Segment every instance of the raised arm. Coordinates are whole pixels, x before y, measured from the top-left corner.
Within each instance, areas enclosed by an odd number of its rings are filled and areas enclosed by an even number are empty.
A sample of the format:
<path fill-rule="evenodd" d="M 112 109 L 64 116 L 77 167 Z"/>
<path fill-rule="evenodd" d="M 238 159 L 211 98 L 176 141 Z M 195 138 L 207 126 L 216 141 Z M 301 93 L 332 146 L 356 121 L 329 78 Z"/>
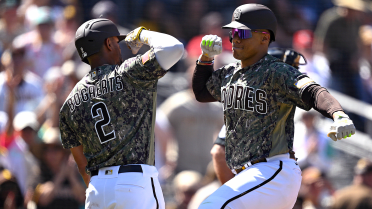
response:
<path fill-rule="evenodd" d="M 197 101 L 202 102 L 213 102 L 217 101 L 209 92 L 207 88 L 206 89 L 206 84 L 210 76 L 212 76 L 213 70 L 214 56 L 220 54 L 222 50 L 222 39 L 215 35 L 207 35 L 203 37 L 200 45 L 202 50 L 202 53 L 196 63 L 196 67 L 193 76 L 192 81 L 192 85 L 193 91 Z"/>
<path fill-rule="evenodd" d="M 139 27 L 128 34 L 125 40 L 128 46 L 132 51 L 133 54 L 136 54 L 143 44 L 149 45 L 149 46 L 154 48 L 156 58 L 158 62 L 163 69 L 167 70 L 172 67 L 175 63 L 179 61 L 182 56 L 184 51 L 184 47 L 182 43 L 174 37 L 167 34 L 146 30 L 144 27 Z"/>

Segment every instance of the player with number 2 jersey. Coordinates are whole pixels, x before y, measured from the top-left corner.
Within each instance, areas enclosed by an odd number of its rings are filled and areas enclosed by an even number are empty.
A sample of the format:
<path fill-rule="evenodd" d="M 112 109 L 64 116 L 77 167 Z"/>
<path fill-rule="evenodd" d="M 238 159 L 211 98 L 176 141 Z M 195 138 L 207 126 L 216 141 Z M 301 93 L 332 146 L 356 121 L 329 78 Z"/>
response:
<path fill-rule="evenodd" d="M 126 35 L 120 35 L 115 25 L 107 19 L 100 18 L 88 21 L 78 28 L 76 33 L 75 44 L 82 60 L 91 66 L 91 71 L 77 83 L 63 105 L 60 111 L 60 124 L 62 143 L 65 148 L 71 151 L 87 186 L 85 208 L 164 208 L 164 198 L 157 178 L 158 174 L 155 167 L 154 146 L 154 129 L 157 80 L 166 74 L 167 70 L 181 58 L 184 49 L 182 43 L 170 35 L 149 31 L 142 27 L 137 28 Z M 147 44 L 152 48 L 144 54 L 122 61 L 120 48 L 118 42 L 124 39 L 128 47 L 135 54 L 143 44 Z"/>

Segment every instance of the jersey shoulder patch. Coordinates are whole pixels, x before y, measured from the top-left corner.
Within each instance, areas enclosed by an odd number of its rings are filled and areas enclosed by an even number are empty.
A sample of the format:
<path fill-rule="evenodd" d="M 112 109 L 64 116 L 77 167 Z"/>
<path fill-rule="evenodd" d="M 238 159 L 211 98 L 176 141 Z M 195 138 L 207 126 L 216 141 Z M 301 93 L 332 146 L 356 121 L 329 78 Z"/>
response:
<path fill-rule="evenodd" d="M 149 52 L 148 50 L 143 56 L 142 54 L 142 63 L 144 64 L 150 59 Z"/>
<path fill-rule="evenodd" d="M 306 85 L 311 83 L 315 83 L 315 81 L 308 77 L 303 77 L 305 78 L 302 78 L 295 83 L 293 84 L 299 89 L 300 89 Z"/>

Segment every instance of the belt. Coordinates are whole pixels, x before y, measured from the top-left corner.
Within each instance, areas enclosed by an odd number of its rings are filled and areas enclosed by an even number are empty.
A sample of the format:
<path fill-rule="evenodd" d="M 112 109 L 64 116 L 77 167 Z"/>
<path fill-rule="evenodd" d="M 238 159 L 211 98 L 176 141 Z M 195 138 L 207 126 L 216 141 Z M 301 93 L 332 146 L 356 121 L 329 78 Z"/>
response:
<path fill-rule="evenodd" d="M 253 161 L 250 161 L 242 167 L 238 169 L 232 169 L 232 171 L 235 175 L 240 173 L 240 172 L 253 165 L 261 162 L 267 162 L 267 159 L 265 158 L 261 158 Z M 290 151 L 289 154 L 290 158 L 296 160 L 297 162 L 297 158 L 295 158 L 295 153 L 294 151 Z"/>
<path fill-rule="evenodd" d="M 144 173 L 143 172 L 141 165 L 121 165 L 118 172 L 119 173 L 136 172 Z M 95 170 L 91 171 L 91 176 L 95 176 L 98 175 L 99 171 L 98 173 L 99 170 Z"/>

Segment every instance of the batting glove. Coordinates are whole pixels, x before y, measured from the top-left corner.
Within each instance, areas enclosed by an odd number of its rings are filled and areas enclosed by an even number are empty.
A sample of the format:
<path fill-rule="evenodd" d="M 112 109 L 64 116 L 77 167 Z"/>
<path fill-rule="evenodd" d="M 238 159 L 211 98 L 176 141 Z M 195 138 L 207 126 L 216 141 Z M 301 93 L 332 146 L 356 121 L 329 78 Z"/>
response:
<path fill-rule="evenodd" d="M 207 57 L 212 58 L 216 55 L 220 54 L 222 51 L 222 39 L 216 35 L 207 35 L 203 37 L 200 45 L 202 50 L 202 54 Z"/>
<path fill-rule="evenodd" d="M 140 40 L 140 35 L 142 30 L 148 30 L 144 27 L 139 27 L 134 30 L 128 33 L 124 41 L 127 45 L 127 47 L 131 50 L 133 54 L 137 54 L 140 48 L 143 46 L 144 42 Z"/>
<path fill-rule="evenodd" d="M 356 130 L 356 129 L 352 121 L 345 113 L 341 113 L 335 112 L 336 116 L 334 120 L 334 123 L 331 125 L 329 133 L 326 135 L 329 137 L 336 142 L 338 138 L 339 139 L 350 137 L 355 134 Z"/>

